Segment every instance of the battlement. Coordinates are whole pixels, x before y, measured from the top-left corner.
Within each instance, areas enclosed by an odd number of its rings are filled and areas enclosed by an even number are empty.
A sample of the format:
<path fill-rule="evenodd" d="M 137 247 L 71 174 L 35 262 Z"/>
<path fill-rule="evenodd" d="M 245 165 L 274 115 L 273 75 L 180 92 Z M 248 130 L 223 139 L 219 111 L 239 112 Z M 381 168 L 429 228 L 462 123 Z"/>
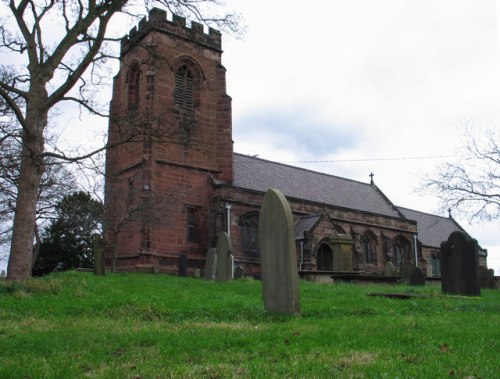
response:
<path fill-rule="evenodd" d="M 204 32 L 204 28 L 202 24 L 192 21 L 190 28 L 186 24 L 186 19 L 174 14 L 172 16 L 172 21 L 167 20 L 167 12 L 158 8 L 154 8 L 150 10 L 148 19 L 145 17 L 140 20 L 138 26 L 131 29 L 128 35 L 121 40 L 121 54 L 123 55 L 141 40 L 150 32 L 154 30 L 174 35 L 180 38 L 192 41 L 204 46 L 221 51 L 221 33 L 215 29 L 209 27 L 208 34 Z"/>

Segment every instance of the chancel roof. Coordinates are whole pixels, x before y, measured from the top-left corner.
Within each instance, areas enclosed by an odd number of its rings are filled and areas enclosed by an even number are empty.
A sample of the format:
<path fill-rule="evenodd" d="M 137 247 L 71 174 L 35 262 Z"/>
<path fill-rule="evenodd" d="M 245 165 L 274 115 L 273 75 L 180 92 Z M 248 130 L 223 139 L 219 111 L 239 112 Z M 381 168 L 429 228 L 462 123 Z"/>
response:
<path fill-rule="evenodd" d="M 254 191 L 265 192 L 271 187 L 280 190 L 286 197 L 326 204 L 327 205 L 394 217 L 401 217 L 398 211 L 376 186 L 369 184 L 309 170 L 265 160 L 240 154 L 234 154 L 234 171 L 233 186 Z"/>
<path fill-rule="evenodd" d="M 422 244 L 426 246 L 439 248 L 442 242 L 447 240 L 450 234 L 455 231 L 464 231 L 452 218 L 444 217 L 421 212 L 401 207 L 397 207 L 406 218 L 417 221 L 418 238 Z"/>

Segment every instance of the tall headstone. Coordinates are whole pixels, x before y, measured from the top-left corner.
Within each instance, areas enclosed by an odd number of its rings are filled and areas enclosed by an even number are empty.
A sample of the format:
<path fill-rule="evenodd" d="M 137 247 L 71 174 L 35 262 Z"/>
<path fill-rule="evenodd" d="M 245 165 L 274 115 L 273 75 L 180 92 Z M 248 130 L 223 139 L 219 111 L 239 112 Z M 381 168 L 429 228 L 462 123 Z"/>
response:
<path fill-rule="evenodd" d="M 457 231 L 450 234 L 449 239 L 441 244 L 441 287 L 443 293 L 470 296 L 480 296 L 479 260 L 478 249 L 478 244 L 476 240 L 472 239 L 463 232 Z"/>
<path fill-rule="evenodd" d="M 289 205 L 283 194 L 279 190 L 269 189 L 265 194 L 260 212 L 259 223 L 259 238 L 261 258 L 261 269 L 264 303 L 266 311 L 273 313 L 295 315 L 300 314 L 300 302 L 297 261 L 295 248 L 293 219 Z"/>
<path fill-rule="evenodd" d="M 97 234 L 96 233 L 93 237 L 93 244 L 94 266 L 94 274 L 98 276 L 104 276 L 105 274 L 105 268 L 104 251 L 102 247 L 102 243 L 101 236 Z"/>
<path fill-rule="evenodd" d="M 217 263 L 217 259 L 216 248 L 212 248 L 208 250 L 205 263 L 204 276 L 204 280 L 215 280 L 216 276 Z"/>
<path fill-rule="evenodd" d="M 232 249 L 231 242 L 229 236 L 226 232 L 221 232 L 217 240 L 216 247 L 217 260 L 216 277 L 216 281 L 229 281 L 231 278 L 231 261 L 230 257 Z"/>
<path fill-rule="evenodd" d="M 188 256 L 185 254 L 180 254 L 178 258 L 178 276 L 185 277 L 187 276 L 188 272 Z"/>

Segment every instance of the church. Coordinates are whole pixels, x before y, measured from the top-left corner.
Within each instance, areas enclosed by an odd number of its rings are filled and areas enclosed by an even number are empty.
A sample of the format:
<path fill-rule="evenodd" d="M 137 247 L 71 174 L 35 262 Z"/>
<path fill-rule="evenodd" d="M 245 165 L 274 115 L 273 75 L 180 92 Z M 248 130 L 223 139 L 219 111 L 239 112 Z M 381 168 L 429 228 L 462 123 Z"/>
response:
<path fill-rule="evenodd" d="M 429 277 L 440 277 L 440 244 L 454 231 L 464 231 L 452 217 L 442 217 L 396 206 L 372 181 L 365 183 L 240 154 L 233 152 L 231 98 L 226 92 L 226 71 L 222 63 L 221 33 L 194 22 L 186 26 L 186 19 L 173 15 L 169 20 L 165 11 L 155 8 L 121 42 L 121 65 L 113 84 L 106 163 L 105 226 L 106 264 L 119 271 L 137 271 L 178 273 L 180 260 L 186 262 L 188 275 L 194 275 L 204 268 L 207 250 L 213 247 L 220 232 L 228 232 L 232 245 L 233 267 L 246 275 L 260 277 L 258 230 L 260 205 L 267 188 L 277 188 L 287 197 L 294 218 L 298 272 L 356 272 L 368 275 L 382 275 L 387 262 L 392 262 L 395 268 L 408 261 L 413 262 Z M 486 267 L 487 251 L 480 249 L 480 265 Z"/>

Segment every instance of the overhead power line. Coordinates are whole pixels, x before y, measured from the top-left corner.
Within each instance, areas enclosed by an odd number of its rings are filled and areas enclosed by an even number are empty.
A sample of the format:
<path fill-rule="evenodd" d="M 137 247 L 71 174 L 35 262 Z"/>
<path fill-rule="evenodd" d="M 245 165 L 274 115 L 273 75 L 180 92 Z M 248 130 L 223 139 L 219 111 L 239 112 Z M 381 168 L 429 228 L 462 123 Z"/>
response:
<path fill-rule="evenodd" d="M 392 161 L 415 160 L 431 159 L 444 158 L 463 157 L 467 157 L 466 155 L 457 154 L 453 155 L 443 155 L 425 156 L 403 157 L 379 158 L 372 158 L 350 159 L 344 159 L 322 160 L 308 160 L 286 161 L 282 161 L 282 163 L 333 163 L 356 162 L 361 162 L 384 161 Z"/>

